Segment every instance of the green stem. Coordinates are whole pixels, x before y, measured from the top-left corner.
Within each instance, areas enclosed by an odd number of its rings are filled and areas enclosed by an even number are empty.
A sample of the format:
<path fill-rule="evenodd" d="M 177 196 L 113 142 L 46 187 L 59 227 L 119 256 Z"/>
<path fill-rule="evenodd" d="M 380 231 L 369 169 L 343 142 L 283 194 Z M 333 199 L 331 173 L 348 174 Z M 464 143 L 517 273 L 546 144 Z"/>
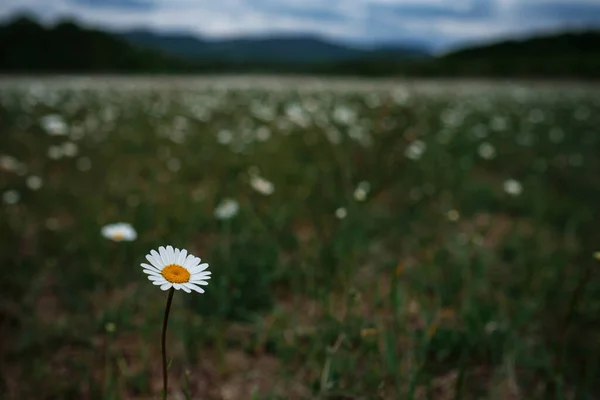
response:
<path fill-rule="evenodd" d="M 172 287 L 169 291 L 167 301 L 163 322 L 162 333 L 162 338 L 161 342 L 162 346 L 162 359 L 163 381 L 163 400 L 167 400 L 167 394 L 168 380 L 167 369 L 166 346 L 166 338 L 167 324 L 174 292 L 175 289 Z"/>

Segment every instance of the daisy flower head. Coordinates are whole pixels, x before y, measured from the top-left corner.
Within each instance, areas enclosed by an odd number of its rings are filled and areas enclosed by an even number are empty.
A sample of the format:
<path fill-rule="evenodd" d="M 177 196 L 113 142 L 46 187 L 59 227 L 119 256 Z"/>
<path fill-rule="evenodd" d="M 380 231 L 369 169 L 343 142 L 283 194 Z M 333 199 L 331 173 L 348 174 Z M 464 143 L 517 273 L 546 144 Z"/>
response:
<path fill-rule="evenodd" d="M 158 251 L 152 249 L 146 258 L 151 264 L 142 263 L 143 272 L 148 275 L 148 279 L 155 285 L 160 286 L 161 290 L 165 291 L 173 288 L 177 290 L 183 290 L 188 293 L 195 291 L 199 293 L 204 293 L 204 289 L 199 286 L 208 285 L 208 281 L 211 277 L 211 272 L 205 270 L 210 266 L 206 263 L 201 263 L 201 259 L 190 254 L 184 249 L 173 248 L 171 245 L 159 247 Z"/>
<path fill-rule="evenodd" d="M 105 225 L 101 230 L 102 235 L 106 238 L 112 240 L 116 242 L 127 241 L 134 241 L 137 237 L 137 233 L 133 227 L 130 224 L 121 222 L 113 224 Z"/>

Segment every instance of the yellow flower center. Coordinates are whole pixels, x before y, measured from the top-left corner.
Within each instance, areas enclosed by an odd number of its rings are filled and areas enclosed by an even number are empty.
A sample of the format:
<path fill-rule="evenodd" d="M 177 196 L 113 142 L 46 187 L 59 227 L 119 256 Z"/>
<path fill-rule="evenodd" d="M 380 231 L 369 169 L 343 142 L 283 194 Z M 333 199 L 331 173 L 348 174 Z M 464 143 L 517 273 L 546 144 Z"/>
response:
<path fill-rule="evenodd" d="M 190 278 L 190 274 L 187 269 L 179 265 L 171 264 L 162 269 L 161 273 L 164 278 L 171 283 L 184 283 L 188 282 Z"/>
<path fill-rule="evenodd" d="M 113 240 L 118 241 L 120 241 L 124 239 L 125 235 L 122 233 L 117 233 L 113 234 Z"/>

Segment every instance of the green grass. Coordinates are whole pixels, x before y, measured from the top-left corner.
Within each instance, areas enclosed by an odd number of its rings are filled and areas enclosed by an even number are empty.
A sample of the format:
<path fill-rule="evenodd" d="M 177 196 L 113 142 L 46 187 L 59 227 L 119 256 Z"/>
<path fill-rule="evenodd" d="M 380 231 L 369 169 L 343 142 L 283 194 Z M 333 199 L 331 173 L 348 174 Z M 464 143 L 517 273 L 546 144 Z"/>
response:
<path fill-rule="evenodd" d="M 213 277 L 204 295 L 176 292 L 169 325 L 170 385 L 171 393 L 206 399 L 276 399 L 293 398 L 350 399 L 512 399 L 516 398 L 591 399 L 600 397 L 600 262 L 592 256 L 600 247 L 600 97 L 594 88 L 497 85 L 412 86 L 306 89 L 287 82 L 280 88 L 152 85 L 128 89 L 112 82 L 94 85 L 20 81 L 0 87 L 0 189 L 3 201 L 0 210 L 0 397 L 4 399 L 126 399 L 159 398 L 161 389 L 160 330 L 166 294 L 150 284 L 139 266 L 150 249 L 169 244 L 187 249 L 209 263 Z M 113 243 L 99 235 L 102 225 L 120 221 L 132 223 L 140 237 L 132 243 Z M 52 113 L 61 116 L 68 127 L 66 136 L 49 136 L 41 120 Z M 239 201 L 239 213 L 230 220 L 217 220 L 213 211 L 225 197 Z M 274 194 L 262 195 L 248 183 L 256 172 L 274 184 Z M 78 152 L 56 159 L 48 157 L 49 148 L 75 142 Z M 520 181 L 523 192 L 514 196 L 504 191 L 505 180 Z M 483 159 L 477 151 L 485 141 L 495 149 L 495 158 Z M 416 140 L 427 147 L 421 157 L 408 158 Z M 357 200 L 353 194 L 361 182 L 369 182 L 366 198 Z M 43 186 L 36 191 L 26 184 L 31 175 L 42 177 Z"/>

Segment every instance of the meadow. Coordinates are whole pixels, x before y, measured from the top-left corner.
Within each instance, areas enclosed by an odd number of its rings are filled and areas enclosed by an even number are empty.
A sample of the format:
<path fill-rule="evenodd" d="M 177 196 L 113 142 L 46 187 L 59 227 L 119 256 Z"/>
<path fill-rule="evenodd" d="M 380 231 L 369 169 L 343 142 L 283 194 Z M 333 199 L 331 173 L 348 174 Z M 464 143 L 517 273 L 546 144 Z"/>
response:
<path fill-rule="evenodd" d="M 168 331 L 170 399 L 600 399 L 600 131 L 600 90 L 593 85 L 514 82 L 410 82 L 334 80 L 311 78 L 61 78 L 0 79 L 0 398 L 8 400 L 49 399 L 160 399 L 161 384 L 160 337 L 166 294 L 150 283 L 140 266 L 149 250 L 168 244 L 188 250 L 210 264 L 212 278 L 204 294 L 175 292 Z M 138 233 L 135 242 L 112 242 L 101 235 L 102 226 L 121 221 L 130 223 Z"/>

